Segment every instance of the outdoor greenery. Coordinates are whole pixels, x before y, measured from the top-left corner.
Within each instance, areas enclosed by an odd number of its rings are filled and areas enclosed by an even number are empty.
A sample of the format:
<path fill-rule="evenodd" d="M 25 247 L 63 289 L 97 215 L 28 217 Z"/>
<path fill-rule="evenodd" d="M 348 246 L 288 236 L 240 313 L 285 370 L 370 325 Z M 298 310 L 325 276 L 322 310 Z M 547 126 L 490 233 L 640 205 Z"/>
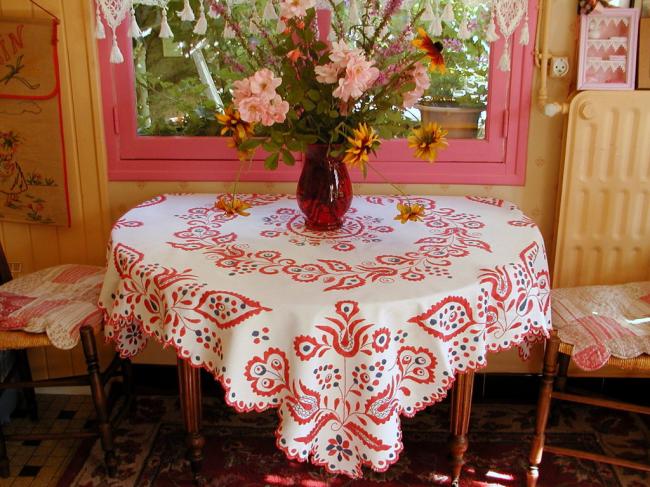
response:
<path fill-rule="evenodd" d="M 160 39 L 158 35 L 161 20 L 159 8 L 138 4 L 136 11 L 138 22 L 146 36 L 133 41 L 133 54 L 136 73 L 136 82 L 138 125 L 140 135 L 218 135 L 220 127 L 213 114 L 232 104 L 232 82 L 253 73 L 261 64 L 257 58 L 266 47 L 263 35 L 255 32 L 257 26 L 250 23 L 252 8 L 261 14 L 266 4 L 264 0 L 234 4 L 230 7 L 233 18 L 249 36 L 253 57 L 237 38 L 224 38 L 225 20 L 223 16 L 208 17 L 209 27 L 205 36 L 198 36 L 192 33 L 194 23 L 181 21 L 176 14 L 183 6 L 182 0 L 170 0 L 168 19 L 174 35 L 174 39 Z M 445 48 L 443 52 L 447 67 L 446 74 L 432 73 L 430 87 L 425 93 L 423 102 L 485 107 L 487 102 L 488 43 L 478 34 L 485 31 L 484 26 L 489 20 L 486 11 L 478 15 L 475 7 L 467 17 L 478 20 L 479 25 L 471 25 L 474 34 L 470 39 L 463 41 L 457 39 L 458 22 L 452 25 L 445 24 L 441 40 Z M 386 110 L 385 117 L 374 126 L 382 137 L 404 136 L 413 124 L 413 109 L 410 116 L 402 110 Z M 412 22 L 429 30 L 427 24 L 414 19 L 424 2 L 415 1 L 410 11 L 400 10 L 393 15 L 389 27 L 392 36 L 396 36 Z M 210 91 L 201 79 L 196 65 L 204 63 L 214 83 L 215 90 Z M 363 31 L 338 32 L 356 43 L 362 42 Z M 464 5 L 459 1 L 455 7 L 457 20 L 462 18 Z M 336 7 L 343 18 L 346 5 L 344 1 Z M 276 28 L 274 21 L 263 26 L 268 33 Z M 334 30 L 342 30 L 334 15 Z"/>

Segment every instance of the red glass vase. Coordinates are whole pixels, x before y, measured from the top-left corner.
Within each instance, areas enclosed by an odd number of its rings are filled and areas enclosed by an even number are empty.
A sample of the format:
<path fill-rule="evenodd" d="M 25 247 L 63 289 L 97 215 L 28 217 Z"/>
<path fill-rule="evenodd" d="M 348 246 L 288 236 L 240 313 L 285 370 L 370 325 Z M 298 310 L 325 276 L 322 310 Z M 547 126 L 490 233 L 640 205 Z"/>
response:
<path fill-rule="evenodd" d="M 350 207 L 352 199 L 352 186 L 347 167 L 342 161 L 342 157 L 333 157 L 328 154 L 328 145 L 309 145 L 306 150 L 302 170 L 297 188 L 297 199 L 299 207 L 305 216 L 307 229 L 325 231 L 339 229 L 343 224 L 345 214 Z"/>

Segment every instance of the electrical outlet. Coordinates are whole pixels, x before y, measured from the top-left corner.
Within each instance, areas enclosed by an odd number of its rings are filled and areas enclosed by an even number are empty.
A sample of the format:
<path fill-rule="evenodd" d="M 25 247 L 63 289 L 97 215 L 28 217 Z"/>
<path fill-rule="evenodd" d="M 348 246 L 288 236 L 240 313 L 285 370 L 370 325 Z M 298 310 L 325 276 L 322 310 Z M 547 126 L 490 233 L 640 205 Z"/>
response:
<path fill-rule="evenodd" d="M 556 78 L 561 78 L 567 75 L 569 71 L 569 62 L 568 57 L 561 56 L 563 57 L 552 57 L 550 61 L 550 76 Z"/>
<path fill-rule="evenodd" d="M 9 268 L 11 273 L 14 278 L 19 276 L 22 272 L 22 263 L 18 262 L 9 262 Z"/>

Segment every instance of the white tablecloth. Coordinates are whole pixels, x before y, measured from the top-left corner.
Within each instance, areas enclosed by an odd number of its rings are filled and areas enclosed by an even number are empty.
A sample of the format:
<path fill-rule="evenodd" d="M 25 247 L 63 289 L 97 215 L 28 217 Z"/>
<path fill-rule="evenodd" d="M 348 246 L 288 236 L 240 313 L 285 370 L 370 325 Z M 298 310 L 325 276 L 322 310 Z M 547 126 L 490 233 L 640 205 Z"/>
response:
<path fill-rule="evenodd" d="M 253 204 L 250 217 L 229 216 L 213 208 L 216 196 L 204 194 L 162 195 L 127 212 L 112 230 L 108 270 L 100 303 L 106 313 L 106 335 L 125 357 L 137 354 L 150 336 L 177 349 L 178 355 L 212 372 L 223 385 L 228 403 L 239 411 L 279 408 L 277 444 L 288 457 L 324 466 L 328 471 L 360 476 L 362 463 L 380 472 L 396 461 L 402 446 L 399 415 L 410 416 L 445 397 L 457 373 L 486 366 L 486 353 L 520 345 L 524 357 L 529 343 L 546 335 L 550 327 L 549 278 L 543 241 L 537 226 L 515 206 L 502 200 L 467 197 L 419 197 L 411 199 L 426 206 L 425 222 L 402 224 L 394 220 L 396 198 L 357 195 L 342 230 L 319 234 L 306 230 L 294 198 L 276 195 L 243 195 L 242 199 Z"/>

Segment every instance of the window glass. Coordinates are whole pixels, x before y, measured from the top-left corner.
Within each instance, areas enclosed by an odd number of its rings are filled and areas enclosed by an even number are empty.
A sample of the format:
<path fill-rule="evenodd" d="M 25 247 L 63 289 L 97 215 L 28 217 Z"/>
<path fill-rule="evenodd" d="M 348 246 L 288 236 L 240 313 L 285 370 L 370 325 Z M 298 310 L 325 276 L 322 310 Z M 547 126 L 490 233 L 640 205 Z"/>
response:
<path fill-rule="evenodd" d="M 142 39 L 134 39 L 132 49 L 137 107 L 137 133 L 142 136 L 186 135 L 191 136 L 218 135 L 219 127 L 213 114 L 231 102 L 230 87 L 232 81 L 250 74 L 247 64 L 250 55 L 242 46 L 230 29 L 225 30 L 224 18 L 208 16 L 209 27 L 205 36 L 193 34 L 194 22 L 182 22 L 176 13 L 182 9 L 184 0 L 171 0 L 168 4 L 168 21 L 174 35 L 173 39 L 159 39 L 161 12 L 158 7 L 141 4 L 136 5 L 136 17 L 144 35 Z M 443 54 L 448 68 L 445 74 L 431 73 L 431 86 L 425 94 L 421 105 L 406 112 L 403 116 L 410 121 L 437 120 L 448 129 L 450 138 L 484 138 L 487 114 L 489 57 L 489 45 L 483 36 L 490 18 L 486 5 L 467 6 L 464 2 L 454 2 L 455 22 L 442 22 L 443 30 L 440 39 L 444 47 Z M 263 22 L 250 20 L 259 17 L 266 3 L 258 2 L 231 2 L 231 11 L 244 32 L 251 33 L 251 48 L 255 50 L 255 38 L 261 35 L 257 30 L 275 31 L 277 21 Z M 391 35 L 398 36 L 413 20 L 413 15 L 424 7 L 424 1 L 416 0 L 410 10 L 400 10 L 393 22 Z M 463 41 L 457 37 L 462 19 L 468 19 L 467 26 L 472 35 Z M 416 19 L 416 24 L 431 32 L 431 22 Z M 348 10 L 344 1 L 335 7 L 345 14 Z M 251 9 L 257 9 L 258 15 L 251 15 Z M 350 33 L 350 42 L 354 42 L 354 33 Z"/>

